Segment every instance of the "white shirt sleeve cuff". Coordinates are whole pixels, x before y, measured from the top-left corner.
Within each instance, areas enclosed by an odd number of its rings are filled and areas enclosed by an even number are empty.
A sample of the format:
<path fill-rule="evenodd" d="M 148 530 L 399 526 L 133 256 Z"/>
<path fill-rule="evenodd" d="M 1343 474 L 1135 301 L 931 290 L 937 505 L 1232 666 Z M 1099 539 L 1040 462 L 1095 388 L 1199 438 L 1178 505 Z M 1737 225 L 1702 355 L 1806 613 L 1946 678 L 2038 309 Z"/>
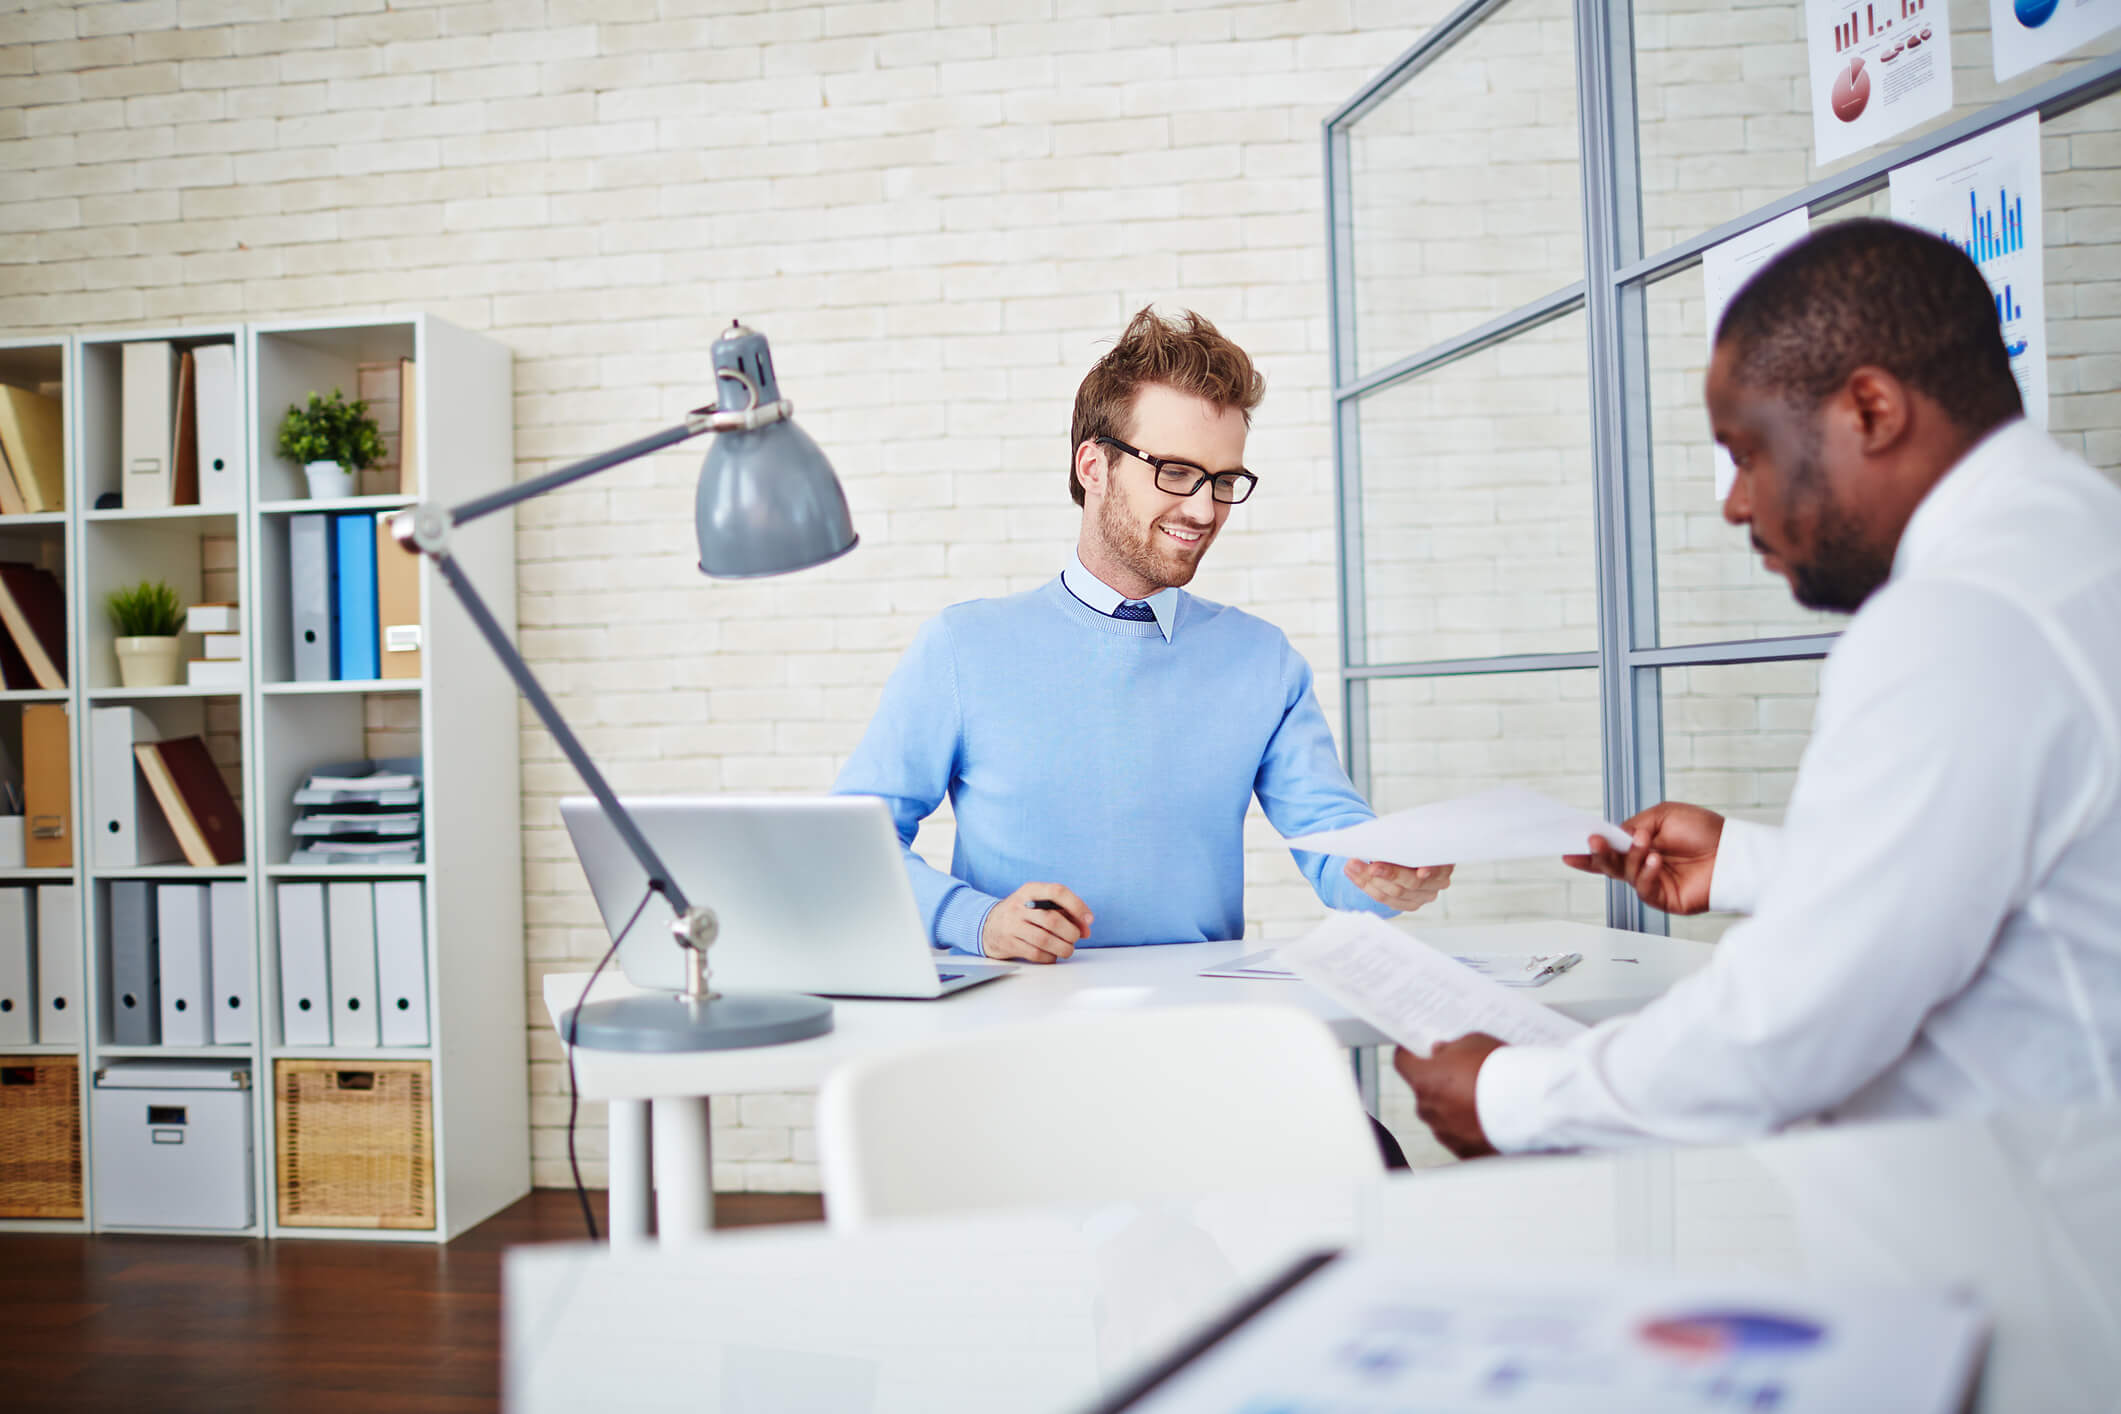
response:
<path fill-rule="evenodd" d="M 1501 1153 L 1519 1153 L 1555 1146 L 1541 1143 L 1543 1101 L 1562 1074 L 1576 1061 L 1568 1051 L 1554 1047 L 1506 1045 L 1488 1054 L 1476 1076 L 1475 1097 L 1477 1116 L 1488 1143 Z"/>
<path fill-rule="evenodd" d="M 1710 883 L 1709 911 L 1718 912 L 1753 913 L 1759 890 L 1781 855 L 1782 833 L 1778 827 L 1727 818 L 1720 837 Z"/>

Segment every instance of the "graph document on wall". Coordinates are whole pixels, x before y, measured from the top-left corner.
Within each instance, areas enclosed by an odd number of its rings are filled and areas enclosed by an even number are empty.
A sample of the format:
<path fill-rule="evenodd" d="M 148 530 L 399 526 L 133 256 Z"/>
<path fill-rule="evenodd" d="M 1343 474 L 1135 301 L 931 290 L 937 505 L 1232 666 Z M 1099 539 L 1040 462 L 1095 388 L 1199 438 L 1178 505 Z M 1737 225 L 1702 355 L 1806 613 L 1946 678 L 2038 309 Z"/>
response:
<path fill-rule="evenodd" d="M 1989 0 L 1995 76 L 1999 83 L 2044 63 L 2059 59 L 2093 39 L 2121 25 L 2121 0 Z"/>
<path fill-rule="evenodd" d="M 1806 31 L 1817 164 L 1825 166 L 1949 112 L 1954 101 L 1948 0 L 1806 0 Z"/>
<path fill-rule="evenodd" d="M 2045 317 L 2039 115 L 2028 115 L 1893 171 L 1889 176 L 1893 219 L 1937 233 L 1973 258 L 1990 284 L 2005 344 L 2030 422 L 2045 429 L 2048 419 L 2047 344 Z"/>
<path fill-rule="evenodd" d="M 1809 233 L 1809 212 L 1801 206 L 1704 251 L 1702 261 L 1706 321 L 1711 357 L 1714 349 L 1717 326 L 1733 297 L 1758 270 Z M 1720 442 L 1712 445 L 1715 493 L 1719 505 L 1728 498 L 1737 474 L 1729 453 Z"/>

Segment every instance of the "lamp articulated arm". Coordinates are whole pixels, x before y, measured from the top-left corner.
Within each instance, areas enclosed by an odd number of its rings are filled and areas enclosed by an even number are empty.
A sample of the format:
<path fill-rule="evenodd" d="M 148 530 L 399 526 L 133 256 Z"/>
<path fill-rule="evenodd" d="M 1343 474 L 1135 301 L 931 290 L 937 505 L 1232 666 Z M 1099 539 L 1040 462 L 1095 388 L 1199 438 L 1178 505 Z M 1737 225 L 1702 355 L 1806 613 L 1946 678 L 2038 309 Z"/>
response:
<path fill-rule="evenodd" d="M 704 954 L 721 927 L 712 909 L 689 900 L 476 590 L 451 546 L 456 528 L 695 436 L 725 432 L 708 452 L 694 500 L 703 574 L 722 579 L 785 574 L 838 558 L 858 544 L 843 492 L 822 451 L 792 422 L 792 404 L 781 398 L 764 336 L 733 323 L 711 349 L 720 398 L 718 406 L 693 410 L 678 425 L 453 507 L 427 502 L 393 517 L 392 535 L 406 551 L 427 556 L 592 795 L 599 810 L 676 916 L 671 929 L 685 959 L 685 985 L 675 998 L 661 990 L 585 1003 L 569 1013 L 566 1035 L 570 1045 L 637 1052 L 695 1051 L 780 1043 L 822 1034 L 831 1028 L 831 1005 L 815 997 L 769 992 L 712 993 Z"/>
<path fill-rule="evenodd" d="M 687 959 L 687 997 L 711 1001 L 705 953 L 719 930 L 713 910 L 692 904 L 632 818 L 495 618 L 448 547 L 451 513 L 429 502 L 395 518 L 392 532 L 404 548 L 428 557 L 580 777 L 602 811 L 647 874 L 650 889 L 663 895 L 676 915 L 671 928 Z"/>

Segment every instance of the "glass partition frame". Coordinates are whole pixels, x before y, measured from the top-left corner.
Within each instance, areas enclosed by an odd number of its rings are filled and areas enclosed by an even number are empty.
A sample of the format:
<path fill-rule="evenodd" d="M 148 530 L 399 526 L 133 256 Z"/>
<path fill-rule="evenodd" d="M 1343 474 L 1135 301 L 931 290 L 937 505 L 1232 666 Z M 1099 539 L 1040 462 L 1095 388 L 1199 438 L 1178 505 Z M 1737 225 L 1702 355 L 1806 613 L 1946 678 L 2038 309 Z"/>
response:
<path fill-rule="evenodd" d="M 1807 207 L 1814 215 L 1882 193 L 1893 168 L 2035 111 L 2047 122 L 2121 89 L 2121 53 L 2094 54 L 2048 80 L 1882 151 L 1709 230 L 1652 253 L 1644 251 L 1632 7 L 1616 0 L 1575 0 L 1574 12 L 1586 275 L 1516 309 L 1370 371 L 1359 370 L 1356 347 L 1350 132 L 1364 115 L 1408 84 L 1510 0 L 1468 0 L 1328 116 L 1323 125 L 1340 601 L 1343 740 L 1350 776 L 1366 794 L 1373 788 L 1369 684 L 1395 678 L 1592 668 L 1599 672 L 1603 795 L 1608 818 L 1623 819 L 1665 794 L 1658 669 L 1823 657 L 1835 639 L 1832 633 L 1665 645 L 1658 632 L 1651 464 L 1651 395 L 1645 298 L 1649 283 L 1696 265 L 1707 248 L 1786 212 Z M 1595 650 L 1414 662 L 1371 662 L 1364 551 L 1361 400 L 1580 310 L 1587 316 L 1598 636 Z M 1605 896 L 1610 926 L 1664 932 L 1665 919 L 1616 882 Z"/>

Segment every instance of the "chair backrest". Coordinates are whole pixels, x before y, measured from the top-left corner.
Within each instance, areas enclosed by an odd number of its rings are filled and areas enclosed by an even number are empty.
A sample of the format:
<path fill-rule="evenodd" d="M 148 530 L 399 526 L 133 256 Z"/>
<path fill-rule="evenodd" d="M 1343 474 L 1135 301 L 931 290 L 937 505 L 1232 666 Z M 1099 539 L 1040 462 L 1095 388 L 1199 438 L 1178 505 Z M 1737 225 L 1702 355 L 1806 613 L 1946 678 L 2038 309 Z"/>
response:
<path fill-rule="evenodd" d="M 1231 1005 L 1104 1012 L 995 1028 L 855 1061 L 828 1076 L 820 1091 L 817 1131 L 828 1218 L 836 1228 L 855 1228 L 880 1218 L 1070 1201 L 1124 1200 L 1160 1194 L 1376 1177 L 1383 1165 L 1356 1091 L 1348 1056 L 1317 1019 L 1289 1007 Z"/>

